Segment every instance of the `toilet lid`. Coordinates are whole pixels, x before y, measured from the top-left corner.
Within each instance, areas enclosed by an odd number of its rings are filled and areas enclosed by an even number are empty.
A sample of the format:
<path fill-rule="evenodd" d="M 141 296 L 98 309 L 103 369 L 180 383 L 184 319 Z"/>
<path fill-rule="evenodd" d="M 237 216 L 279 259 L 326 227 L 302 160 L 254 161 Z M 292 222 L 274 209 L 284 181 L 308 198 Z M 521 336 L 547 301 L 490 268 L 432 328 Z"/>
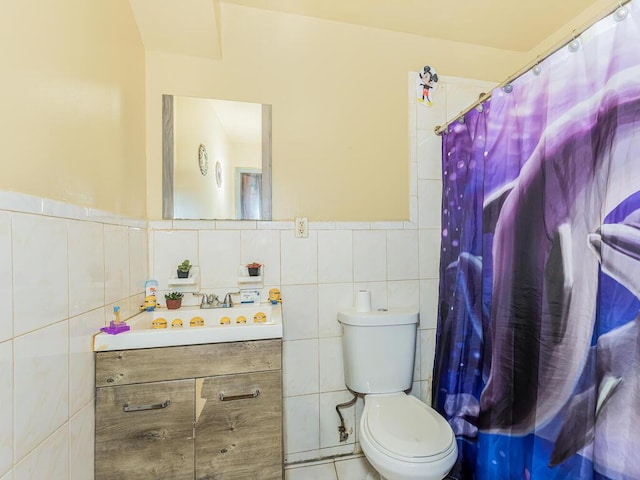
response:
<path fill-rule="evenodd" d="M 393 454 L 407 458 L 421 458 L 437 456 L 451 449 L 454 438 L 452 429 L 443 417 L 434 410 L 414 397 L 406 394 L 395 395 L 367 396 L 366 401 L 368 405 L 366 421 L 369 432 L 373 440 L 383 448 Z"/>

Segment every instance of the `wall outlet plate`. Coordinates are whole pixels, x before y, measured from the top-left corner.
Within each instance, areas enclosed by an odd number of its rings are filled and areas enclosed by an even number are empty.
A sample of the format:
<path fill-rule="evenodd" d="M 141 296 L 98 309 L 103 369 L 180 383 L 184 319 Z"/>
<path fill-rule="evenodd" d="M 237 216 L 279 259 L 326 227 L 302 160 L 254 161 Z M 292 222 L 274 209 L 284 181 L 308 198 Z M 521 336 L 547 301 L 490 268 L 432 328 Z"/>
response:
<path fill-rule="evenodd" d="M 294 230 L 296 238 L 308 238 L 308 221 L 307 217 L 296 217 L 294 223 Z"/>

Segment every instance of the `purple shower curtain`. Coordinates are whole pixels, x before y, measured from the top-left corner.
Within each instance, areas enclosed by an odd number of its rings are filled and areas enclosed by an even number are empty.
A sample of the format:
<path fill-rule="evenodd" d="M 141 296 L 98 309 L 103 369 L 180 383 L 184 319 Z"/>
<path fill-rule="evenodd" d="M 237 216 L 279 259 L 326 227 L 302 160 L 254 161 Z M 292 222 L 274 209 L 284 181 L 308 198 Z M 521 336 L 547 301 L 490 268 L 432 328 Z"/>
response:
<path fill-rule="evenodd" d="M 595 24 L 576 41 L 577 48 L 563 48 L 507 87 L 494 91 L 490 102 L 451 125 L 443 139 L 443 192 L 440 303 L 433 391 L 435 407 L 446 416 L 456 433 L 461 454 L 453 478 L 538 480 L 571 479 L 640 479 L 640 332 L 638 315 L 640 287 L 640 12 L 631 2 L 627 19 L 618 22 L 611 16 Z"/>

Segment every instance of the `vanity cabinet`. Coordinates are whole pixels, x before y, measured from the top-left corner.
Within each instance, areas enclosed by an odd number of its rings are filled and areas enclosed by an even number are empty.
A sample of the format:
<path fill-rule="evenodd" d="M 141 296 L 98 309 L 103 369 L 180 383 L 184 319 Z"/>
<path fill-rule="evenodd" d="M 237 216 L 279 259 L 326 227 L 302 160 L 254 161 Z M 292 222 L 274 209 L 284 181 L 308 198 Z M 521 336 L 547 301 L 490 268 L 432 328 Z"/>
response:
<path fill-rule="evenodd" d="M 283 478 L 281 347 L 281 339 L 114 351 L 96 353 L 96 421 L 95 480 L 184 479 L 211 480 L 274 480 Z"/>

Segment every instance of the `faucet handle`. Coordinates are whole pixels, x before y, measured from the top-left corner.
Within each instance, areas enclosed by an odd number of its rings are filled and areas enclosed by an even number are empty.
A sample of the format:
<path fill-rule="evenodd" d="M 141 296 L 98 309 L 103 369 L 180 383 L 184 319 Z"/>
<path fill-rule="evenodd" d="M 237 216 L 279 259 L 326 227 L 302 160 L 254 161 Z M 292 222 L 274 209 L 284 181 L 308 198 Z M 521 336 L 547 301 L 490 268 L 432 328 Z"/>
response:
<path fill-rule="evenodd" d="M 235 291 L 237 292 L 229 292 L 225 295 L 224 299 L 223 304 L 224 305 L 228 307 L 233 307 L 234 305 L 232 298 L 232 295 L 235 295 L 240 294 L 240 291 Z"/>
<path fill-rule="evenodd" d="M 190 293 L 194 296 L 201 296 L 202 298 L 200 306 L 200 308 L 203 308 L 207 301 L 207 295 L 203 293 L 199 292 L 192 292 Z"/>

